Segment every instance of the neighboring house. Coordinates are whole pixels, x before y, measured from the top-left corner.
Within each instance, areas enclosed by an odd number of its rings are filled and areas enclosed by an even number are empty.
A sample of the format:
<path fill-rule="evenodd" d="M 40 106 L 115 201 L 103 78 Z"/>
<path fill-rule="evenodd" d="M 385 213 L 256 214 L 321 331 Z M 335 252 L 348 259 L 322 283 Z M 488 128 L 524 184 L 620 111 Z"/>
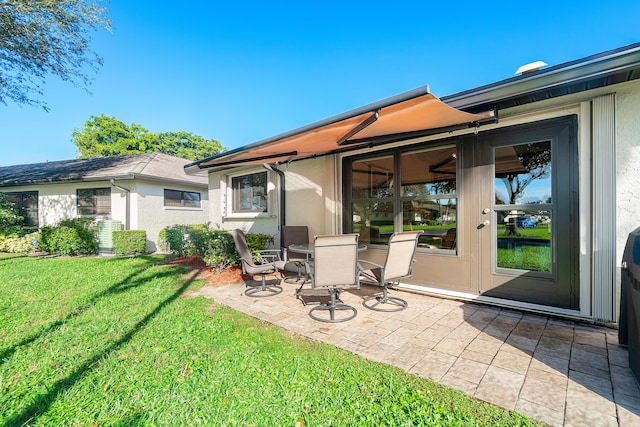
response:
<path fill-rule="evenodd" d="M 188 174 L 209 170 L 210 221 L 227 229 L 236 228 L 278 236 L 281 225 L 308 225 L 311 235 L 356 232 L 376 227 L 380 235 L 376 241 L 360 238 L 370 246 L 363 256 L 381 263 L 386 253 L 385 238 L 393 231 L 424 228 L 427 239 L 418 246 L 413 278 L 402 283 L 400 288 L 569 317 L 610 323 L 618 321 L 620 264 L 627 235 L 640 224 L 640 43 L 559 65 L 530 71 L 508 79 L 437 99 L 424 87 L 283 134 L 185 165 Z M 544 218 L 531 227 L 520 227 L 519 218 Z M 437 246 L 446 235 L 453 235 L 452 244 Z M 450 225 L 437 227 L 445 218 Z"/>
<path fill-rule="evenodd" d="M 147 235 L 147 252 L 157 251 L 158 232 L 164 227 L 176 224 L 199 224 L 208 222 L 208 207 L 207 178 L 202 175 L 188 176 L 182 168 L 189 160 L 158 153 L 145 154 L 103 157 L 0 167 L 0 191 L 22 211 L 28 225 L 40 227 L 47 225 L 54 225 L 62 219 L 87 216 L 102 220 L 120 220 L 124 229 L 146 230 Z"/>

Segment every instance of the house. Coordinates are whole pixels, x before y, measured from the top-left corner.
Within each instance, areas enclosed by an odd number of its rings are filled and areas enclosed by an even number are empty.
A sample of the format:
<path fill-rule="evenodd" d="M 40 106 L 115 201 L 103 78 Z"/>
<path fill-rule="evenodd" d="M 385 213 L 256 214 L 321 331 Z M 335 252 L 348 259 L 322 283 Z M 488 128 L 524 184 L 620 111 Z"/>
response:
<path fill-rule="evenodd" d="M 395 231 L 423 228 L 429 240 L 421 241 L 415 259 L 414 276 L 399 285 L 408 290 L 605 323 L 614 323 L 618 320 L 621 260 L 627 235 L 640 224 L 640 43 L 554 66 L 534 68 L 501 81 L 436 99 L 426 86 L 263 140 L 185 165 L 187 173 L 209 172 L 210 223 L 277 236 L 283 225 L 308 225 L 311 235 L 357 232 L 376 226 L 376 239 L 368 240 L 371 233 L 363 233 L 361 240 L 369 246 L 363 256 L 381 263 L 386 253 L 385 238 Z M 455 236 L 452 246 L 435 244 L 448 232 Z M 524 228 L 518 218 L 541 218 L 533 226 Z"/>
<path fill-rule="evenodd" d="M 208 219 L 208 206 L 207 177 L 202 175 L 187 175 L 182 167 L 190 161 L 157 152 L 134 155 L 100 157 L 0 167 L 0 189 L 21 211 L 28 225 L 39 227 L 55 224 L 63 219 L 87 216 L 102 220 L 119 220 L 124 229 L 145 230 L 147 235 L 147 252 L 157 251 L 158 234 L 161 229 L 169 225 L 206 223 Z"/>

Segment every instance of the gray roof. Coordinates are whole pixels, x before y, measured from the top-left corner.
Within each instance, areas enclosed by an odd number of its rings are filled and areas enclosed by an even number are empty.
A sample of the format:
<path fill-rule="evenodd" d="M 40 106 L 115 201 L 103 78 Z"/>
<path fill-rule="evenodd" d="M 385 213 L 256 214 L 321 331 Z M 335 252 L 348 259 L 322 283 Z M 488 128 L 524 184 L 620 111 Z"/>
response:
<path fill-rule="evenodd" d="M 101 181 L 113 179 L 144 179 L 153 181 L 172 182 L 207 187 L 207 175 L 187 175 L 183 168 L 190 160 L 159 153 L 145 153 L 136 155 L 113 156 L 59 161 L 0 167 L 0 186 L 12 186 L 51 183 L 89 181 Z"/>

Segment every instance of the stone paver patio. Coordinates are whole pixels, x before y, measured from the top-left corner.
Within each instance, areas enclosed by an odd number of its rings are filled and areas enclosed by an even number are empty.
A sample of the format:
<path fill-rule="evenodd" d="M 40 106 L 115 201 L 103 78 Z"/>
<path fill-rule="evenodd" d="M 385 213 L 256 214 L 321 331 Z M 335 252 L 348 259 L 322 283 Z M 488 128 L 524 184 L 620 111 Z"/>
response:
<path fill-rule="evenodd" d="M 362 306 L 362 295 L 375 293 L 379 288 L 364 286 L 360 290 L 341 293 L 341 299 L 359 310 L 356 318 L 345 323 L 330 324 L 314 321 L 307 315 L 311 306 L 305 306 L 295 296 L 296 286 L 283 283 L 284 292 L 264 299 L 244 296 L 245 283 L 219 287 L 204 286 L 198 293 L 217 302 L 295 333 L 340 347 L 366 358 L 400 367 L 409 372 L 462 391 L 471 396 L 523 414 L 554 426 L 640 426 L 640 389 L 629 368 L 627 348 L 618 345 L 617 330 L 539 315 L 397 291 L 390 291 L 410 302 L 407 309 L 393 313 L 374 312 Z"/>

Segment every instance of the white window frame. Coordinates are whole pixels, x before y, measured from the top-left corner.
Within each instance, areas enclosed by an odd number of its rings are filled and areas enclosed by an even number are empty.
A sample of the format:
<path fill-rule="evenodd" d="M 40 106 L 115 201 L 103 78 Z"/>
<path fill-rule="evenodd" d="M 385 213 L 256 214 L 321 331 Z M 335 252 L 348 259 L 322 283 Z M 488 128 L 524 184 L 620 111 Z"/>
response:
<path fill-rule="evenodd" d="M 272 210 L 274 205 L 274 201 L 275 185 L 273 181 L 273 174 L 267 170 L 261 169 L 252 169 L 221 176 L 222 202 L 223 210 L 225 218 L 242 218 L 246 219 L 265 218 L 272 216 Z M 234 178 L 256 174 L 258 173 L 266 173 L 267 179 L 266 197 L 267 207 L 266 212 L 258 211 L 234 211 L 234 193 L 232 183 Z"/>

